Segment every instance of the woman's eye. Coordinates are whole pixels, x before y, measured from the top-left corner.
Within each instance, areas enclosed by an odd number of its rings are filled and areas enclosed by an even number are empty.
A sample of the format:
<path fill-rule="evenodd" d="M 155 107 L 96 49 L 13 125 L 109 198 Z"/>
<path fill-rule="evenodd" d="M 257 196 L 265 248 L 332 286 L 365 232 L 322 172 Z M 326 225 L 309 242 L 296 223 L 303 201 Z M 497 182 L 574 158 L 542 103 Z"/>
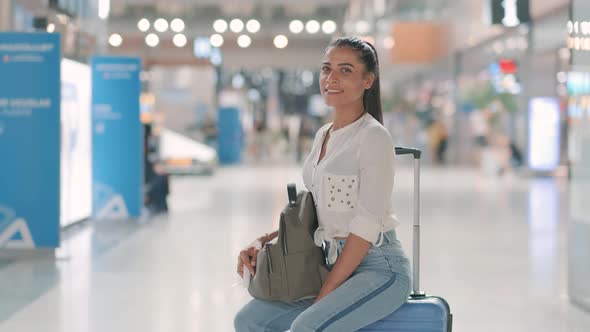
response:
<path fill-rule="evenodd" d="M 324 72 L 329 72 L 330 68 L 326 66 L 325 66 L 321 68 L 321 71 Z"/>
<path fill-rule="evenodd" d="M 343 68 L 341 71 L 344 73 L 351 73 L 351 70 L 347 68 Z"/>

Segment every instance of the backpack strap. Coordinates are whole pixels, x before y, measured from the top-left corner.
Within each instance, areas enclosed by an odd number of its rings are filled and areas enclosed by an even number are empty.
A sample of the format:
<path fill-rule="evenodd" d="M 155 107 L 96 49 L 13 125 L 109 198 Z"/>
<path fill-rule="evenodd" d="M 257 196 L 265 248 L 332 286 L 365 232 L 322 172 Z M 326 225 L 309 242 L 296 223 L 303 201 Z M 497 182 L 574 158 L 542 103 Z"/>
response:
<path fill-rule="evenodd" d="M 287 186 L 288 195 L 289 203 L 290 206 L 295 206 L 297 201 L 297 192 L 296 185 L 293 183 L 289 183 Z"/>

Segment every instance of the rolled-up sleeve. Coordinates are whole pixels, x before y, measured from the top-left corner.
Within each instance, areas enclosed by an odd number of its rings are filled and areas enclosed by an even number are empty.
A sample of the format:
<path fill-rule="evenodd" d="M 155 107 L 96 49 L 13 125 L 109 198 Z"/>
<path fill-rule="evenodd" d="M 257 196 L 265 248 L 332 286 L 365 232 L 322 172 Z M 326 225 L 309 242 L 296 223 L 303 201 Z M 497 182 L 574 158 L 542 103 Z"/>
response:
<path fill-rule="evenodd" d="M 359 193 L 355 211 L 356 213 L 349 225 L 349 232 L 354 234 L 376 245 L 379 240 L 380 233 L 383 229 L 383 220 L 388 216 L 391 205 L 392 194 L 394 182 L 394 173 L 395 159 L 394 146 L 391 137 L 385 128 L 371 128 L 361 141 L 359 157 L 360 161 Z"/>

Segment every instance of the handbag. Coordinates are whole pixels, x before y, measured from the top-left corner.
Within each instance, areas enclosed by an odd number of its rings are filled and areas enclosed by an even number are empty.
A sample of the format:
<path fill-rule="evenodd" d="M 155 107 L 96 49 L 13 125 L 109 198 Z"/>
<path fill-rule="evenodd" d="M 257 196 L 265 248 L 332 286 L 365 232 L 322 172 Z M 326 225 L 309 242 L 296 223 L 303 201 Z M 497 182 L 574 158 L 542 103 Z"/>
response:
<path fill-rule="evenodd" d="M 252 278 L 248 287 L 249 294 L 256 299 L 287 302 L 291 303 L 302 299 L 316 297 L 319 292 L 328 273 L 325 263 L 324 251 L 315 245 L 313 235 L 318 226 L 318 221 L 312 194 L 307 191 L 301 191 L 297 194 L 295 184 L 288 184 L 288 191 L 289 202 L 282 211 L 280 217 L 278 240 L 274 243 L 267 243 L 259 252 L 257 256 L 256 273 Z"/>

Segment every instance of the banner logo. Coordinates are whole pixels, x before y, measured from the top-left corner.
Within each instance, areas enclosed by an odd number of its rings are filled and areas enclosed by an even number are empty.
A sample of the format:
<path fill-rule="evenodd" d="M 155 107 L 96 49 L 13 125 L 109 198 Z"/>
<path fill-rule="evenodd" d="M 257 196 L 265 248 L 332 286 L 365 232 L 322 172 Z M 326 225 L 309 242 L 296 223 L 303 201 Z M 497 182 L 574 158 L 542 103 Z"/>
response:
<path fill-rule="evenodd" d="M 6 207 L 0 206 L 0 248 L 13 249 L 29 249 L 36 248 L 30 231 L 26 221 L 22 218 L 17 218 L 16 215 L 12 209 Z"/>

